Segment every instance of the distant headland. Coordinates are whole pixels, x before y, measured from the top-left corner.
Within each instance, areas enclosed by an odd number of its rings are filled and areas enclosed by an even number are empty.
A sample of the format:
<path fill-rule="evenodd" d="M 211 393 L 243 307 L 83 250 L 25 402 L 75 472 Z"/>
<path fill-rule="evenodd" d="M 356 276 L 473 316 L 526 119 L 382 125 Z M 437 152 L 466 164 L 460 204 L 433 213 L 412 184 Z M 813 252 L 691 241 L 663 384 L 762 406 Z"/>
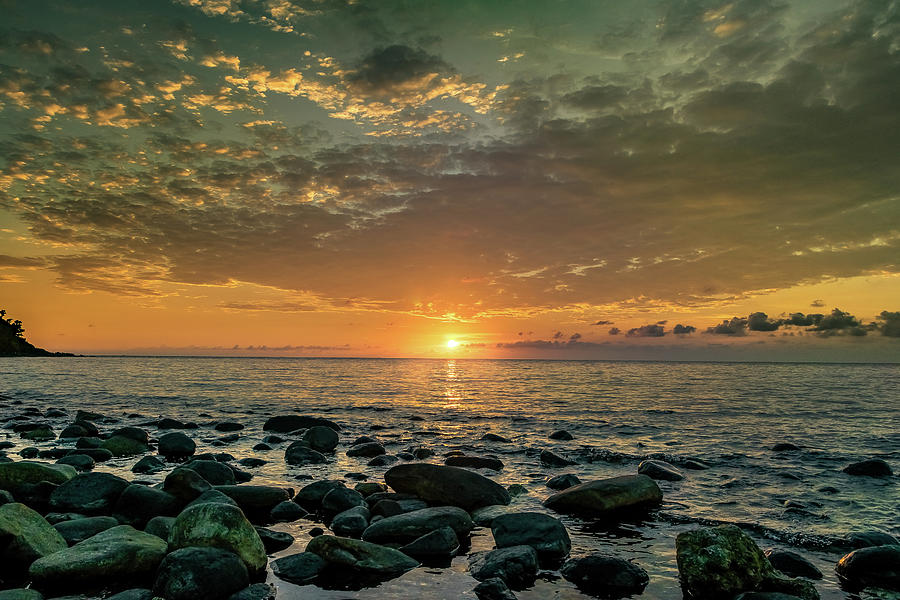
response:
<path fill-rule="evenodd" d="M 34 346 L 25 339 L 23 325 L 20 320 L 13 320 L 6 317 L 6 311 L 0 308 L 0 357 L 17 356 L 73 356 L 75 354 L 52 352 Z"/>

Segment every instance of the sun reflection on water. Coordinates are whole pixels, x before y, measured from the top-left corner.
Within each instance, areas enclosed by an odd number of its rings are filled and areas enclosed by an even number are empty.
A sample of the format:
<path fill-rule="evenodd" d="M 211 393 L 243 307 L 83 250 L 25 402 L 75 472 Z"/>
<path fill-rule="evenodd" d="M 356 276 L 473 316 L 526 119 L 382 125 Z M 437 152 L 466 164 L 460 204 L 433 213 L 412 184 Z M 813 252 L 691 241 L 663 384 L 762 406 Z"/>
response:
<path fill-rule="evenodd" d="M 458 379 L 457 367 L 456 360 L 449 359 L 446 364 L 444 376 L 445 382 L 444 392 L 445 404 L 441 406 L 444 409 L 462 409 L 466 407 L 462 403 L 463 397 L 461 384 Z"/>

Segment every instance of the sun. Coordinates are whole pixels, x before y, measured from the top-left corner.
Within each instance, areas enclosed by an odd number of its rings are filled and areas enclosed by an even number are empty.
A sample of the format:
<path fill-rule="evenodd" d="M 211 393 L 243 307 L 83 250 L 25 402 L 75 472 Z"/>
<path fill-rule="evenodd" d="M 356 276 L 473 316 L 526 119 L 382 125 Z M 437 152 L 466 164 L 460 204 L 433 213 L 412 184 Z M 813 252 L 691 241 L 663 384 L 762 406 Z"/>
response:
<path fill-rule="evenodd" d="M 460 344 L 460 342 L 451 339 L 446 342 L 446 344 L 447 348 L 452 349 L 458 347 Z"/>

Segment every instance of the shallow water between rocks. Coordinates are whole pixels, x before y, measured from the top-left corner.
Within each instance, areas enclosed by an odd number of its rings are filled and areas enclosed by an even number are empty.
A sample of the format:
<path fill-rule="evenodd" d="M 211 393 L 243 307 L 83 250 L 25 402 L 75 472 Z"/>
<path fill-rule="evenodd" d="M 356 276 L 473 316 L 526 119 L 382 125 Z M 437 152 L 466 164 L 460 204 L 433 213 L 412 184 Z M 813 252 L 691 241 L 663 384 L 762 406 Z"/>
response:
<path fill-rule="evenodd" d="M 703 471 L 684 470 L 686 480 L 661 483 L 664 505 L 641 522 L 601 524 L 559 514 L 571 533 L 573 556 L 599 550 L 634 560 L 648 571 L 651 580 L 641 599 L 680 598 L 674 544 L 676 535 L 701 523 L 738 522 L 765 548 L 793 549 L 810 559 L 826 576 L 816 587 L 824 600 L 859 598 L 839 588 L 832 568 L 842 553 L 828 548 L 832 541 L 854 531 L 875 530 L 900 534 L 900 490 L 896 476 L 882 479 L 849 476 L 840 470 L 850 462 L 879 456 L 900 472 L 900 367 L 893 365 L 363 359 L 306 359 L 86 357 L 0 359 L 0 416 L 5 419 L 29 407 L 96 411 L 130 425 L 165 417 L 197 422 L 201 428 L 187 432 L 198 444 L 197 452 L 227 451 L 238 459 L 253 456 L 270 462 L 253 470 L 253 483 L 299 488 L 314 479 L 343 477 L 347 472 L 362 472 L 379 482 L 387 467 L 366 467 L 367 460 L 346 457 L 349 442 L 363 434 L 377 437 L 392 454 L 413 446 L 427 446 L 437 453 L 428 462 L 443 463 L 443 454 L 451 450 L 502 459 L 502 471 L 480 471 L 504 485 L 523 484 L 529 492 L 513 500 L 516 509 L 546 511 L 540 503 L 552 492 L 543 483 L 554 474 L 573 473 L 585 480 L 635 473 L 639 461 L 651 455 L 670 460 L 699 459 L 711 467 Z M 463 556 L 444 567 L 422 567 L 373 588 L 350 591 L 291 585 L 268 574 L 282 598 L 314 599 L 475 598 Z M 283 460 L 284 443 L 262 453 L 251 449 L 264 437 L 263 422 L 278 413 L 323 416 L 342 424 L 341 443 L 329 465 L 290 468 Z M 522 600 L 587 598 L 554 572 L 547 572 L 532 588 L 516 593 Z M 313 522 L 305 520 L 271 527 L 295 535 L 295 544 L 275 557 L 304 550 Z M 214 424 L 225 419 L 245 424 L 238 440 L 222 445 Z M 545 448 L 579 461 L 570 468 L 543 467 L 537 455 Z M 99 464 L 97 468 L 131 478 L 132 457 Z M 7 431 L 10 457 L 26 446 L 52 447 L 60 441 L 32 444 Z M 477 528 L 471 552 L 493 547 L 489 529 Z M 547 439 L 557 429 L 569 430 L 576 439 L 564 442 Z M 489 431 L 512 439 L 512 444 L 479 440 Z M 782 441 L 797 445 L 799 451 L 775 452 L 771 448 Z M 57 432 L 70 418 L 51 419 Z M 162 480 L 164 473 L 139 479 Z"/>

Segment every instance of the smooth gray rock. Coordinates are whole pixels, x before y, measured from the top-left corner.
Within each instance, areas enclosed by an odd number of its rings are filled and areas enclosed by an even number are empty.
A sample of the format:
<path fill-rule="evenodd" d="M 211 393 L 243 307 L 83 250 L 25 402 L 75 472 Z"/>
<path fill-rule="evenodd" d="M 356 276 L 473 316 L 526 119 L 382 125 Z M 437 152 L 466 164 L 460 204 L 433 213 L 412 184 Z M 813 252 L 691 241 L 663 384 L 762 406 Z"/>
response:
<path fill-rule="evenodd" d="M 276 596 L 276 590 L 273 585 L 266 583 L 255 583 L 231 595 L 227 600 L 275 600 Z"/>
<path fill-rule="evenodd" d="M 144 456 L 132 466 L 131 471 L 138 474 L 150 474 L 165 470 L 166 466 L 164 462 L 153 456 Z"/>
<path fill-rule="evenodd" d="M 331 514 L 336 514 L 357 506 L 368 506 L 365 499 L 358 491 L 345 487 L 336 487 L 324 495 L 321 506 L 324 511 Z"/>
<path fill-rule="evenodd" d="M 595 553 L 588 556 L 570 559 L 560 569 L 562 576 L 584 592 L 588 594 L 605 598 L 620 598 L 642 593 L 649 581 L 649 576 L 643 568 L 635 564 L 620 558 L 600 553 Z"/>
<path fill-rule="evenodd" d="M 227 465 L 214 460 L 199 460 L 195 459 L 185 464 L 184 468 L 191 469 L 212 485 L 216 486 L 221 485 L 232 485 L 236 484 L 234 471 Z"/>
<path fill-rule="evenodd" d="M 169 517 L 160 516 L 150 519 L 144 529 L 145 532 L 158 537 L 166 541 L 168 540 L 170 533 L 175 521 L 175 517 Z"/>
<path fill-rule="evenodd" d="M 273 573 L 281 579 L 299 585 L 306 585 L 314 581 L 316 578 L 326 566 L 325 560 L 317 554 L 308 551 L 286 556 L 273 561 L 272 566 Z"/>
<path fill-rule="evenodd" d="M 78 512 L 88 515 L 110 514 L 120 495 L 129 486 L 129 482 L 124 479 L 109 473 L 93 472 L 79 474 L 53 491 L 50 497 L 50 506 L 54 511 L 63 512 Z"/>
<path fill-rule="evenodd" d="M 245 588 L 249 585 L 249 574 L 243 561 L 235 553 L 212 547 L 189 547 L 177 550 L 166 556 L 159 568 L 154 587 L 154 593 L 168 600 L 219 600 Z"/>
<path fill-rule="evenodd" d="M 272 508 L 270 512 L 270 517 L 273 522 L 292 522 L 300 519 L 304 517 L 308 514 L 304 509 L 294 502 L 288 500 L 284 500 Z"/>
<path fill-rule="evenodd" d="M 175 519 L 168 541 L 171 550 L 195 546 L 200 547 L 214 547 L 230 551 L 239 556 L 247 567 L 249 573 L 256 574 L 264 570 L 267 562 L 265 550 L 259 535 L 240 509 L 226 504 L 216 503 L 205 503 L 196 505 L 186 509 Z"/>
<path fill-rule="evenodd" d="M 316 425 L 306 430 L 301 438 L 310 448 L 323 454 L 333 452 L 338 444 L 338 436 L 334 429 L 326 426 Z"/>
<path fill-rule="evenodd" d="M 544 466 L 557 467 L 563 467 L 577 464 L 576 462 L 549 450 L 545 449 L 541 451 L 539 459 Z"/>
<path fill-rule="evenodd" d="M 470 511 L 480 507 L 495 504 L 509 504 L 511 500 L 508 491 L 495 482 L 475 472 L 462 468 L 443 465 L 434 465 L 424 463 L 400 464 L 385 472 L 385 482 L 397 492 L 413 494 L 424 501 L 450 504 Z"/>
<path fill-rule="evenodd" d="M 319 555 L 329 566 L 348 569 L 369 577 L 390 578 L 401 574 L 418 566 L 418 562 L 395 549 L 359 540 L 326 535 L 322 535 L 312 539 L 307 546 L 306 551 Z"/>
<path fill-rule="evenodd" d="M 368 526 L 370 516 L 370 512 L 366 506 L 356 506 L 335 515 L 330 524 L 331 529 L 337 536 L 342 537 L 360 538 Z"/>
<path fill-rule="evenodd" d="M 881 459 L 869 459 L 853 463 L 844 468 L 842 472 L 856 476 L 883 477 L 889 477 L 894 474 L 887 462 Z"/>
<path fill-rule="evenodd" d="M 546 485 L 548 488 L 559 491 L 581 484 L 581 480 L 574 474 L 561 474 L 553 477 L 547 480 Z"/>
<path fill-rule="evenodd" d="M 185 503 L 191 502 L 204 493 L 212 489 L 212 485 L 196 472 L 190 469 L 181 467 L 174 470 L 166 476 L 162 489 Z"/>
<path fill-rule="evenodd" d="M 866 587 L 878 587 L 894 591 L 900 591 L 900 545 L 886 545 L 858 549 L 842 557 L 834 569 L 845 587 L 852 590 L 860 590 Z"/>
<path fill-rule="evenodd" d="M 308 447 L 303 440 L 294 442 L 287 447 L 285 451 L 285 461 L 288 465 L 299 466 L 303 466 L 311 464 L 323 464 L 328 462 L 327 457 L 321 453 Z"/>
<path fill-rule="evenodd" d="M 804 577 L 810 579 L 818 580 L 823 578 L 822 572 L 807 559 L 795 552 L 780 550 L 782 551 L 768 550 L 765 554 L 769 561 L 775 569 L 790 577 Z"/>
<path fill-rule="evenodd" d="M 476 456 L 450 456 L 445 461 L 446 465 L 466 468 L 481 469 L 488 469 L 496 471 L 502 470 L 504 466 L 503 462 L 495 458 Z"/>
<path fill-rule="evenodd" d="M 371 524 L 362 534 L 362 539 L 375 543 L 386 544 L 407 544 L 429 533 L 445 527 L 453 529 L 458 539 L 464 539 L 468 537 L 474 527 L 473 521 L 465 510 L 452 506 L 442 506 L 422 509 L 385 518 Z"/>
<path fill-rule="evenodd" d="M 516 596 L 508 587 L 502 579 L 495 577 L 486 580 L 478 584 L 473 590 L 479 600 L 516 600 Z"/>
<path fill-rule="evenodd" d="M 588 482 L 566 489 L 551 496 L 544 502 L 545 506 L 559 512 L 598 514 L 606 514 L 618 511 L 656 506 L 662 501 L 662 493 L 655 481 L 645 475 L 630 475 Z"/>
<path fill-rule="evenodd" d="M 346 453 L 348 457 L 356 457 L 373 458 L 386 453 L 384 446 L 377 442 L 367 442 L 355 445 L 348 449 Z"/>
<path fill-rule="evenodd" d="M 328 427 L 337 431 L 341 431 L 341 427 L 334 422 L 324 418 L 295 415 L 280 415 L 269 418 L 264 425 L 264 431 L 272 431 L 278 433 L 289 433 L 300 429 L 304 429 L 320 425 Z"/>
<path fill-rule="evenodd" d="M 401 552 L 419 560 L 427 561 L 429 560 L 449 558 L 455 556 L 460 547 L 459 539 L 451 527 L 446 526 L 430 532 L 399 548 Z"/>
<path fill-rule="evenodd" d="M 646 475 L 656 480 L 675 481 L 679 481 L 684 479 L 684 475 L 674 466 L 664 461 L 656 460 L 645 460 L 640 463 L 638 467 L 638 473 Z"/>
<path fill-rule="evenodd" d="M 158 453 L 170 459 L 179 459 L 188 457 L 194 455 L 196 448 L 196 444 L 193 439 L 181 432 L 172 432 L 160 436 L 158 443 Z"/>
<path fill-rule="evenodd" d="M 117 519 L 109 516 L 96 516 L 59 522 L 52 526 L 62 535 L 68 545 L 70 546 L 85 540 L 101 532 L 117 526 L 120 524 Z"/>
<path fill-rule="evenodd" d="M 294 541 L 294 537 L 288 533 L 274 530 L 263 527 L 257 526 L 255 528 L 263 544 L 267 554 L 271 554 L 290 547 Z"/>
<path fill-rule="evenodd" d="M 492 533 L 497 547 L 502 548 L 523 545 L 528 545 L 535 549 L 542 560 L 559 560 L 568 555 L 571 549 L 571 542 L 567 530 L 561 521 L 547 514 L 534 512 L 521 512 L 501 515 L 493 519 L 491 526 Z"/>
<path fill-rule="evenodd" d="M 521 589 L 531 586 L 535 580 L 538 568 L 538 558 L 534 548 L 524 545 L 471 554 L 469 560 L 469 569 L 471 576 L 480 581 L 484 581 L 496 577 L 502 579 L 511 589 Z"/>

